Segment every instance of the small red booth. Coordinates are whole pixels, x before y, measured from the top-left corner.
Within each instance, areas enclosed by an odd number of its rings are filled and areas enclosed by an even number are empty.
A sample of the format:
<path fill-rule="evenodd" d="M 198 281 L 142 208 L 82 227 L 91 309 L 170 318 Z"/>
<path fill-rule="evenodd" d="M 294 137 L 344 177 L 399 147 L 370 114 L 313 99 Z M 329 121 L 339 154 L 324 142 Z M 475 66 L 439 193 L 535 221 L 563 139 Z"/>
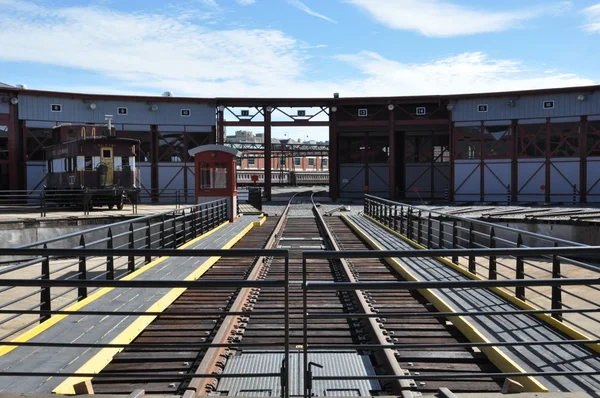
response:
<path fill-rule="evenodd" d="M 203 203 L 223 198 L 226 198 L 228 203 L 228 216 L 230 221 L 235 221 L 237 214 L 237 166 L 236 159 L 242 154 L 238 150 L 228 147 L 220 145 L 204 145 L 189 150 L 189 155 L 194 156 L 195 164 L 195 183 L 196 203 Z"/>

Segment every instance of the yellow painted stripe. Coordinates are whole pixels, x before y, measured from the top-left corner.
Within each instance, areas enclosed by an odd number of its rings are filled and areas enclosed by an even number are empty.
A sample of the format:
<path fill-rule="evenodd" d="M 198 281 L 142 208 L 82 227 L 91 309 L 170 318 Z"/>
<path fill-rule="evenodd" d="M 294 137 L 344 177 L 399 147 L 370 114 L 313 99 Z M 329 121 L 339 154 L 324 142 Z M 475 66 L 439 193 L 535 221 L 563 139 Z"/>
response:
<path fill-rule="evenodd" d="M 95 355 L 77 370 L 75 373 L 98 373 L 108 365 L 112 360 L 114 356 L 123 350 L 123 348 L 103 348 Z M 140 316 L 130 325 L 108 344 L 129 344 L 158 316 L 154 315 L 152 316 Z M 148 309 L 147 312 L 162 312 L 182 294 L 185 292 L 186 288 L 174 288 Z M 86 380 L 90 380 L 90 378 L 78 377 L 69 377 L 52 391 L 56 394 L 75 394 L 74 385 Z M 195 280 L 199 278 L 218 261 L 221 257 L 211 257 L 184 279 L 185 281 Z M 229 249 L 251 230 L 255 226 L 259 226 L 258 221 L 251 223 L 225 244 L 220 249 Z"/>
<path fill-rule="evenodd" d="M 26 342 L 40 334 L 70 315 L 54 315 L 49 319 L 15 338 L 12 342 Z M 74 304 L 65 309 L 65 311 L 76 311 L 95 301 L 115 288 L 101 288 L 85 299 Z M 169 258 L 170 257 L 160 257 L 119 280 L 130 280 L 140 275 Z M 229 223 L 225 222 L 212 230 L 200 236 L 181 246 L 180 249 L 184 249 L 215 232 Z M 0 346 L 0 356 L 4 355 L 17 348 L 17 346 Z"/>
<path fill-rule="evenodd" d="M 480 349 L 490 360 L 495 365 L 503 372 L 511 372 L 526 373 L 524 369 L 511 359 L 497 347 L 481 347 Z M 490 342 L 479 330 L 462 316 L 457 316 L 448 318 L 467 339 L 472 342 Z M 418 289 L 421 294 L 441 312 L 456 312 L 456 310 L 430 289 Z M 515 380 L 522 384 L 526 391 L 535 392 L 548 392 L 548 389 L 533 377 L 526 376 L 514 378 Z M 420 279 L 409 271 L 401 262 L 393 258 L 385 258 L 386 261 L 407 280 L 412 281 L 420 281 Z M 342 216 L 345 222 L 374 249 L 379 250 L 384 250 L 359 227 L 346 216 Z"/>
<path fill-rule="evenodd" d="M 576 340 L 592 340 L 591 337 L 573 328 L 566 324 L 561 322 L 547 314 L 534 314 L 534 316 L 563 333 L 569 337 Z M 491 287 L 489 289 L 523 310 L 543 310 L 543 308 L 537 307 L 526 302 L 516 297 L 515 295 L 503 288 Z M 449 259 L 444 257 L 435 257 L 440 261 L 469 278 L 473 280 L 488 280 L 470 272 L 464 267 L 456 264 Z M 369 219 L 402 239 L 416 248 L 425 249 L 425 247 L 412 240 L 400 234 L 370 217 L 366 216 Z M 600 354 L 600 344 L 595 343 L 585 344 L 589 348 Z"/>

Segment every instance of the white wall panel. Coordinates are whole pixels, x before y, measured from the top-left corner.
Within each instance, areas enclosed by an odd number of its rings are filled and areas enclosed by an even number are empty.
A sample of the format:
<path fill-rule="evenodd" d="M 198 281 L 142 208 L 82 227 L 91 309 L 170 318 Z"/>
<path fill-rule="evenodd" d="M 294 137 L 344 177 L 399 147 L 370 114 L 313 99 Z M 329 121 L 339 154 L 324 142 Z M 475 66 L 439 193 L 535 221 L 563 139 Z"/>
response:
<path fill-rule="evenodd" d="M 587 202 L 600 202 L 600 157 L 589 157 L 587 163 Z"/>
<path fill-rule="evenodd" d="M 575 203 L 579 202 L 580 160 L 577 158 L 556 158 L 551 160 L 550 175 L 550 198 L 552 202 L 560 202 L 573 203 L 574 186 L 577 186 L 577 192 L 575 195 Z"/>
<path fill-rule="evenodd" d="M 480 201 L 480 160 L 456 160 L 454 168 L 454 201 Z"/>
<path fill-rule="evenodd" d="M 45 162 L 41 161 L 29 161 L 26 166 L 27 172 L 27 190 L 44 190 L 44 183 L 46 175 Z"/>
<path fill-rule="evenodd" d="M 545 201 L 545 191 L 540 188 L 545 185 L 545 178 L 546 172 L 545 159 L 537 158 L 530 158 L 526 159 L 518 159 L 518 192 L 517 201 L 531 201 L 540 202 Z"/>
<path fill-rule="evenodd" d="M 142 202 L 145 203 L 151 202 L 149 197 L 151 192 L 151 164 L 147 162 L 137 162 L 137 178 L 140 182 L 141 196 Z"/>
<path fill-rule="evenodd" d="M 373 164 L 369 164 L 369 192 L 374 195 L 388 197 L 389 193 L 389 166 L 386 164 L 379 165 Z"/>
<path fill-rule="evenodd" d="M 484 161 L 484 201 L 502 202 L 506 202 L 508 195 L 507 188 L 511 182 L 511 161 L 503 159 L 488 159 Z"/>
<path fill-rule="evenodd" d="M 345 198 L 356 198 L 364 196 L 365 168 L 363 164 L 357 165 L 340 165 L 339 183 L 340 189 L 340 197 Z"/>

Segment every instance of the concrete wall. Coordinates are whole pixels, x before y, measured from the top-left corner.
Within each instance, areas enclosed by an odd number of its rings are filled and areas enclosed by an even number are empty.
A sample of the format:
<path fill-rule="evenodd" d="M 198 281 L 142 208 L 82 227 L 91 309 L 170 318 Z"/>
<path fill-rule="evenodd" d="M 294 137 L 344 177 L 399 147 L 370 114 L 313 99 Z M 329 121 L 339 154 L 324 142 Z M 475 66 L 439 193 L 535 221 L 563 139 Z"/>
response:
<path fill-rule="evenodd" d="M 452 120 L 456 121 L 487 120 L 555 117 L 576 116 L 600 114 L 600 92 L 588 93 L 575 93 L 548 94 L 540 95 L 514 96 L 492 96 L 458 100 L 454 105 L 452 112 Z M 554 100 L 554 109 L 543 109 L 543 101 Z M 488 104 L 488 112 L 478 112 L 479 104 Z M 587 98 L 583 101 L 577 100 L 578 94 L 585 94 Z M 511 108 L 507 104 L 508 100 L 513 100 L 515 105 Z"/>
<path fill-rule="evenodd" d="M 105 123 L 104 116 L 108 114 L 113 115 L 113 123 L 184 125 L 201 125 L 212 126 L 216 124 L 215 110 L 213 104 L 203 104 L 180 102 L 161 102 L 161 98 L 157 97 L 152 103 L 159 106 L 157 111 L 150 111 L 151 104 L 145 101 L 124 100 L 120 101 L 108 100 L 90 100 L 88 104 L 81 99 L 73 99 L 58 97 L 39 96 L 19 94 L 19 119 L 26 120 L 59 121 L 75 123 Z M 62 112 L 51 112 L 51 104 L 62 104 Z M 120 115 L 116 112 L 118 107 L 127 107 L 127 115 Z M 181 109 L 190 109 L 191 115 L 187 117 L 181 117 Z M 95 111 L 88 108 L 91 101 L 97 105 Z"/>
<path fill-rule="evenodd" d="M 87 230 L 100 226 L 117 222 L 114 218 L 105 218 L 103 219 L 59 221 L 41 222 L 33 224 L 21 223 L 5 223 L 0 225 L 0 248 L 10 248 L 42 241 L 60 236 Z M 120 246 L 128 247 L 129 239 L 129 223 L 123 225 L 112 227 L 114 249 Z M 73 237 L 48 244 L 48 248 L 72 248 L 80 245 L 80 234 Z M 108 229 L 104 228 L 97 231 L 85 233 L 84 238 L 88 245 L 107 237 Z M 135 248 L 145 247 L 146 230 L 134 232 L 134 240 L 141 240 L 135 243 Z M 152 225 L 150 234 L 157 234 L 152 239 L 152 248 L 158 248 L 160 244 L 159 239 L 160 225 Z M 167 218 L 165 226 L 166 235 L 170 234 L 173 222 Z M 106 242 L 94 244 L 93 248 L 106 248 Z M 2 261 L 14 260 L 25 257 L 1 257 Z M 133 223 L 134 229 L 142 228 L 147 224 L 143 223 Z M 168 246 L 172 244 L 172 237 L 164 239 Z M 181 235 L 182 227 L 178 223 L 177 233 Z M 157 223 L 158 219 L 151 222 Z"/>

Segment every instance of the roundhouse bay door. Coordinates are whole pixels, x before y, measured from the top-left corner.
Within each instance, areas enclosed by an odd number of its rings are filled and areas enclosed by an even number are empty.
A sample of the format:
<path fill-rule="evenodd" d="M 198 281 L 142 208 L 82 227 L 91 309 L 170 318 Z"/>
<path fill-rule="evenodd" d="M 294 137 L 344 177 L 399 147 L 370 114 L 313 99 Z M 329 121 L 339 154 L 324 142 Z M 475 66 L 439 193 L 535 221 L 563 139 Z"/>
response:
<path fill-rule="evenodd" d="M 101 147 L 101 163 L 106 166 L 106 177 L 100 179 L 103 181 L 103 185 L 107 186 L 109 185 L 113 185 L 114 181 L 113 152 L 113 147 Z"/>

